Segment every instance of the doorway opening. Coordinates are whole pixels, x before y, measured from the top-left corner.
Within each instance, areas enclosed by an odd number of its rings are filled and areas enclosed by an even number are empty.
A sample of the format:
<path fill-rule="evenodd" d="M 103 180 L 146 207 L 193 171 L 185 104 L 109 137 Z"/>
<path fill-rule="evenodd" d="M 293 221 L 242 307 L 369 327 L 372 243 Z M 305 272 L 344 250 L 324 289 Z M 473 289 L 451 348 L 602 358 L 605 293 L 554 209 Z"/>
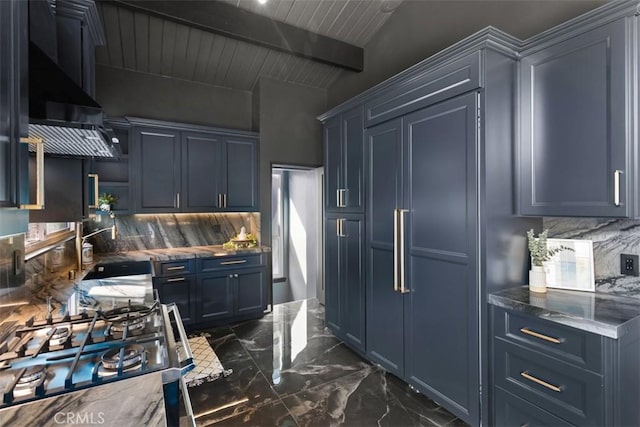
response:
<path fill-rule="evenodd" d="M 322 223 L 322 192 L 323 168 L 313 169 L 279 165 L 272 167 L 272 223 L 273 304 L 312 298 L 318 298 L 324 302 L 324 287 L 322 269 L 323 240 Z"/>

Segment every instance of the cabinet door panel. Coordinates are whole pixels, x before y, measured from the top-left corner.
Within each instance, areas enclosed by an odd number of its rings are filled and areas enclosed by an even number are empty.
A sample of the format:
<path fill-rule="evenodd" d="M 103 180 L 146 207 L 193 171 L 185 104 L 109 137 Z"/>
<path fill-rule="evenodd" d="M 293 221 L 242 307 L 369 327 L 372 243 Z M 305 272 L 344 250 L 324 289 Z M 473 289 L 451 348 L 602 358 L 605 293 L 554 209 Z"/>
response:
<path fill-rule="evenodd" d="M 339 240 L 337 236 L 337 218 L 327 217 L 325 224 L 325 270 L 324 274 L 326 286 L 325 287 L 325 318 L 327 325 L 333 333 L 342 338 L 342 320 L 340 315 L 342 307 L 341 290 L 341 273 L 340 269 L 341 265 L 340 259 Z"/>
<path fill-rule="evenodd" d="M 407 267 L 409 292 L 405 301 L 405 378 L 422 392 L 438 401 L 461 418 L 473 424 L 478 418 L 478 351 L 477 322 L 478 310 L 475 267 L 476 247 L 476 138 L 476 94 L 472 93 L 419 111 L 406 117 L 404 122 L 405 180 L 404 190 L 406 214 L 405 230 L 399 231 L 406 236 L 406 260 L 401 260 Z"/>
<path fill-rule="evenodd" d="M 262 312 L 266 306 L 266 289 L 265 270 L 262 268 L 258 269 L 237 270 L 234 276 L 235 280 L 236 294 L 236 305 L 235 310 L 236 314 L 241 316 L 245 314 L 249 314 L 255 312 Z"/>
<path fill-rule="evenodd" d="M 183 323 L 188 324 L 196 323 L 196 316 L 195 303 L 196 299 L 195 290 L 195 277 L 191 276 L 183 276 L 185 277 L 165 278 L 160 278 L 154 279 L 155 286 L 158 291 L 160 300 L 163 304 L 170 303 L 175 303 L 180 313 Z"/>
<path fill-rule="evenodd" d="M 254 211 L 258 210 L 257 170 L 257 145 L 255 140 L 235 138 L 228 137 L 226 144 L 226 191 L 227 197 L 225 210 L 238 211 Z"/>
<path fill-rule="evenodd" d="M 181 210 L 186 211 L 213 211 L 219 208 L 218 203 L 219 195 L 224 192 L 223 187 L 223 175 L 224 143 L 221 137 L 207 134 L 183 133 L 182 138 L 182 203 Z"/>
<path fill-rule="evenodd" d="M 367 354 L 371 359 L 399 377 L 404 376 L 403 295 L 393 288 L 396 280 L 394 269 L 394 209 L 402 207 L 401 190 L 401 171 L 402 139 L 401 118 L 368 129 L 365 135 L 368 157 L 366 244 L 367 269 L 366 278 L 366 315 L 367 323 L 366 334 Z"/>
<path fill-rule="evenodd" d="M 131 169 L 137 174 L 139 183 L 137 196 L 139 211 L 144 212 L 178 212 L 177 195 L 180 190 L 180 144 L 179 133 L 160 129 L 138 129 L 135 133 L 135 139 L 138 145 L 137 150 L 137 164 L 140 169 Z"/>
<path fill-rule="evenodd" d="M 365 347 L 365 299 L 364 278 L 365 274 L 364 267 L 364 221 L 360 219 L 345 219 L 342 226 L 344 237 L 341 238 L 344 251 L 341 260 L 345 267 L 343 273 L 344 303 L 343 310 L 344 332 L 345 340 L 357 349 L 364 351 Z"/>
<path fill-rule="evenodd" d="M 626 154 L 627 140 L 626 110 L 627 100 L 626 63 L 625 20 L 620 20 L 544 49 L 522 59 L 521 71 L 522 88 L 521 207 L 522 214 L 537 215 L 581 216 L 628 216 L 629 208 L 626 195 L 627 183 L 630 179 Z M 626 172 L 620 178 L 620 207 L 614 204 L 614 170 Z"/>
<path fill-rule="evenodd" d="M 346 190 L 344 196 L 345 211 L 354 212 L 362 212 L 364 208 L 364 185 L 363 181 L 364 175 L 363 117 L 362 107 L 357 109 L 343 116 L 343 146 L 345 156 L 343 185 Z"/>
<path fill-rule="evenodd" d="M 213 274 L 200 276 L 198 279 L 198 297 L 197 301 L 198 311 L 198 321 L 205 321 L 232 316 L 234 311 L 233 296 L 233 277 L 226 273 L 222 274 Z"/>
<path fill-rule="evenodd" d="M 81 221 L 83 216 L 83 165 L 81 159 L 45 157 L 45 210 L 34 210 L 29 212 L 29 222 L 56 222 Z M 29 172 L 31 177 L 30 182 L 32 187 L 31 194 L 35 194 L 36 172 L 35 157 L 30 157 Z"/>
<path fill-rule="evenodd" d="M 327 211 L 336 211 L 338 204 L 337 192 L 342 186 L 342 165 L 344 154 L 342 149 L 341 136 L 341 122 L 340 115 L 327 121 L 324 126 L 325 174 L 325 205 Z"/>

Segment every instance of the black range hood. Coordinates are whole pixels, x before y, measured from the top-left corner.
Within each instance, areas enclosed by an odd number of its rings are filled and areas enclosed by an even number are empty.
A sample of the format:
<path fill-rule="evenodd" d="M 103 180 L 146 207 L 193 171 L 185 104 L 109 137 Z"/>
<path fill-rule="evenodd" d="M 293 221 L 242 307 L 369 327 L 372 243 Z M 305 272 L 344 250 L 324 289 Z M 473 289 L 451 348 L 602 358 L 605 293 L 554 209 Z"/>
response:
<path fill-rule="evenodd" d="M 43 139 L 45 153 L 64 156 L 97 157 L 119 157 L 120 151 L 118 141 L 110 130 L 105 128 L 103 120 L 104 116 L 103 111 L 99 104 L 80 87 L 51 59 L 35 44 L 29 41 L 29 136 Z"/>

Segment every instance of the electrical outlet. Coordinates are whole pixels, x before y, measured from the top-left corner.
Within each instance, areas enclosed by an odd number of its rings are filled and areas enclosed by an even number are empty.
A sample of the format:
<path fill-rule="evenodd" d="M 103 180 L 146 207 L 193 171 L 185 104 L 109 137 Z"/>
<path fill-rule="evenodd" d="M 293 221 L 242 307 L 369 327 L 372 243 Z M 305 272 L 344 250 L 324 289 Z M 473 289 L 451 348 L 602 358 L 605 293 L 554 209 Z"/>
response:
<path fill-rule="evenodd" d="M 620 270 L 622 275 L 639 276 L 639 255 L 620 254 Z"/>

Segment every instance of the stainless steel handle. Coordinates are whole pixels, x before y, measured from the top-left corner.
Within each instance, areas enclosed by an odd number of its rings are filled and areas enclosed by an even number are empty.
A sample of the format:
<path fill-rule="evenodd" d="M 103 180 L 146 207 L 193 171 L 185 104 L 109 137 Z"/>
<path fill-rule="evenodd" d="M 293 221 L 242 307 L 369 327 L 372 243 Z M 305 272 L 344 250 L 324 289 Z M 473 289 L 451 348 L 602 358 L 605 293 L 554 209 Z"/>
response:
<path fill-rule="evenodd" d="M 337 236 L 340 237 L 347 237 L 347 236 L 344 232 L 344 223 L 345 219 L 343 218 L 341 218 L 336 220 L 337 222 Z"/>
<path fill-rule="evenodd" d="M 527 328 L 521 328 L 520 331 L 521 332 L 528 335 L 550 342 L 557 344 L 561 344 L 561 340 L 533 331 Z"/>
<path fill-rule="evenodd" d="M 21 204 L 19 208 L 30 210 L 42 210 L 45 208 L 44 167 L 44 141 L 40 138 L 20 138 L 20 143 L 35 144 L 36 148 L 36 200 L 35 204 Z"/>
<path fill-rule="evenodd" d="M 222 200 L 222 195 L 220 192 L 218 195 L 218 208 L 222 208 L 223 207 Z"/>
<path fill-rule="evenodd" d="M 348 195 L 348 189 L 342 189 L 342 207 L 347 207 Z"/>
<path fill-rule="evenodd" d="M 186 268 L 183 264 L 182 266 L 179 266 L 167 267 L 167 270 L 170 271 L 184 270 Z"/>
<path fill-rule="evenodd" d="M 93 179 L 94 195 L 93 200 L 93 204 L 89 205 L 88 207 L 92 209 L 98 209 L 99 207 L 99 200 L 98 202 L 99 194 L 99 175 L 94 173 L 90 173 L 92 174 L 88 174 L 88 177 Z"/>
<path fill-rule="evenodd" d="M 620 206 L 620 175 L 624 172 L 620 170 L 615 170 L 614 173 L 614 205 L 616 206 Z"/>
<path fill-rule="evenodd" d="M 180 194 L 179 191 L 176 195 L 177 203 L 177 207 L 179 210 L 180 206 Z"/>
<path fill-rule="evenodd" d="M 227 205 L 227 194 L 225 193 L 223 193 L 223 207 L 225 208 L 229 207 Z"/>
<path fill-rule="evenodd" d="M 245 258 L 244 260 L 226 261 L 220 263 L 220 265 L 227 265 L 242 264 L 247 262 L 247 260 Z"/>
<path fill-rule="evenodd" d="M 406 287 L 406 273 L 405 244 L 405 232 L 406 234 L 404 216 L 408 211 L 404 209 L 399 209 L 399 235 L 400 257 L 400 293 L 408 293 L 409 291 Z"/>
<path fill-rule="evenodd" d="M 188 341 L 188 337 L 185 330 L 177 305 L 174 303 L 168 303 L 167 308 L 168 312 L 173 312 L 175 319 L 175 324 L 178 330 L 179 335 L 182 346 L 185 352 L 186 359 L 180 362 L 181 376 L 183 376 L 194 368 L 195 364 L 193 360 L 193 354 Z"/>
<path fill-rule="evenodd" d="M 394 269 L 394 292 L 399 290 L 398 278 L 399 274 L 398 247 L 398 238 L 399 232 L 398 227 L 399 223 L 398 218 L 399 220 L 399 209 L 394 209 L 393 216 L 394 214 L 393 223 L 393 247 Z"/>
<path fill-rule="evenodd" d="M 336 205 L 337 207 L 341 207 L 341 189 L 337 189 L 336 192 Z"/>
<path fill-rule="evenodd" d="M 196 427 L 195 416 L 193 412 L 192 406 L 188 390 L 186 383 L 185 377 L 181 377 L 180 381 L 181 393 L 183 398 L 183 402 L 186 414 L 186 419 L 188 422 L 189 427 Z M 182 418 L 181 421 L 182 424 Z"/>
<path fill-rule="evenodd" d="M 553 391 L 558 393 L 562 392 L 562 391 L 561 387 L 556 386 L 552 384 L 542 380 L 536 377 L 531 375 L 528 372 L 524 371 L 520 373 L 522 377 L 533 382 Z"/>
<path fill-rule="evenodd" d="M 173 278 L 167 279 L 167 282 L 183 282 L 187 279 L 183 277 L 178 277 L 180 278 Z"/>

